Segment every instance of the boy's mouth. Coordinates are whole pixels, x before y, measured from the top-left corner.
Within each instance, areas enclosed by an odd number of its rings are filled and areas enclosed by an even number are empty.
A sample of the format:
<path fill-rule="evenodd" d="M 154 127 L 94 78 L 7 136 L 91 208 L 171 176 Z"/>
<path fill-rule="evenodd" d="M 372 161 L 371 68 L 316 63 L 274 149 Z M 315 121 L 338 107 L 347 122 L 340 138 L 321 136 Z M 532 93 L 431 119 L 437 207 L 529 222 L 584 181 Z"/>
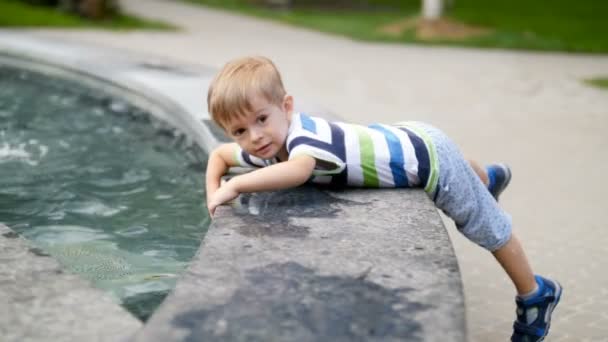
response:
<path fill-rule="evenodd" d="M 261 155 L 268 151 L 271 145 L 271 143 L 267 143 L 269 144 L 264 145 L 256 150 L 256 153 Z"/>

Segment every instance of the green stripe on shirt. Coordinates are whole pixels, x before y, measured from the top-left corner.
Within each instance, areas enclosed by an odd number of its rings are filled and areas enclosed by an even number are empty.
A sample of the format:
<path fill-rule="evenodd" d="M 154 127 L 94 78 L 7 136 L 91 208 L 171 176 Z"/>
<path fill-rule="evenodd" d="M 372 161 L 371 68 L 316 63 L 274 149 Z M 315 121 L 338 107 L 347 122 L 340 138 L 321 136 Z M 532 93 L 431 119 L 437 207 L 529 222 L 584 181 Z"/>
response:
<path fill-rule="evenodd" d="M 363 172 L 364 186 L 369 187 L 379 187 L 379 181 L 376 168 L 375 161 L 374 145 L 371 137 L 368 132 L 361 128 L 357 127 L 356 128 L 358 134 L 360 151 L 360 162 Z"/>
<path fill-rule="evenodd" d="M 429 154 L 430 170 L 430 174 L 424 189 L 428 194 L 434 194 L 436 190 L 438 184 L 439 170 L 439 165 L 437 153 L 434 144 L 432 140 L 424 130 L 413 123 L 410 122 L 398 123 L 397 126 L 402 127 L 406 127 L 412 131 L 422 139 L 426 146 Z"/>

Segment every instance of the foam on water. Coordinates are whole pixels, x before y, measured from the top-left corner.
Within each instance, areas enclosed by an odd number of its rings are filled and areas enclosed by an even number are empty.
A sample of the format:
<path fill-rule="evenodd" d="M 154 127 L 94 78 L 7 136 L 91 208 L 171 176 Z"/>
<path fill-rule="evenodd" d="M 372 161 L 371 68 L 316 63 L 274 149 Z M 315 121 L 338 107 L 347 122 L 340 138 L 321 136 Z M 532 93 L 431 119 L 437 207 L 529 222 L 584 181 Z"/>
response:
<path fill-rule="evenodd" d="M 39 164 L 39 160 L 34 159 L 35 157 L 42 158 L 47 155 L 48 151 L 48 147 L 43 145 L 39 145 L 37 141 L 31 140 L 28 144 L 24 143 L 20 143 L 16 145 L 12 145 L 8 143 L 4 142 L 0 146 L 0 164 L 4 163 L 17 161 L 26 163 L 31 166 L 36 166 Z M 27 150 L 27 148 L 32 146 L 36 146 L 38 150 L 36 154 Z"/>

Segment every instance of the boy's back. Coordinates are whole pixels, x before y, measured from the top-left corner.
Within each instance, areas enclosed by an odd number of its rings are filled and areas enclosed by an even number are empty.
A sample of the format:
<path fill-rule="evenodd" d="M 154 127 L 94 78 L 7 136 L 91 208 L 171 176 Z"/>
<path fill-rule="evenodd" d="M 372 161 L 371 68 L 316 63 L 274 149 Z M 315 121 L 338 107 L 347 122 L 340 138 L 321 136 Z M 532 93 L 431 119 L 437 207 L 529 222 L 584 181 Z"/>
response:
<path fill-rule="evenodd" d="M 312 182 L 337 186 L 378 187 L 414 187 L 427 185 L 431 171 L 437 169 L 437 161 L 432 152 L 432 142 L 415 123 L 404 123 L 392 126 L 379 124 L 368 126 L 339 122 L 332 122 L 302 113 L 293 113 L 286 144 L 289 157 L 305 154 L 313 156 L 317 161 L 317 166 L 313 172 Z M 243 166 L 264 167 L 277 161 L 262 160 L 241 150 L 239 161 Z"/>

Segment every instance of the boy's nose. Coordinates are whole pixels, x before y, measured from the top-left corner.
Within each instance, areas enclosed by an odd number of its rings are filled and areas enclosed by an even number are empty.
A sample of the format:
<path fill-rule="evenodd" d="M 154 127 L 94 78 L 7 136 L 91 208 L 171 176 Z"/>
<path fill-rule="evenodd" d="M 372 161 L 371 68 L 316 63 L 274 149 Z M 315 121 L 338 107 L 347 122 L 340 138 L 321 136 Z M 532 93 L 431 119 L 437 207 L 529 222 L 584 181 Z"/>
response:
<path fill-rule="evenodd" d="M 262 137 L 262 133 L 257 129 L 251 129 L 250 136 L 252 141 L 254 142 L 258 141 Z"/>

